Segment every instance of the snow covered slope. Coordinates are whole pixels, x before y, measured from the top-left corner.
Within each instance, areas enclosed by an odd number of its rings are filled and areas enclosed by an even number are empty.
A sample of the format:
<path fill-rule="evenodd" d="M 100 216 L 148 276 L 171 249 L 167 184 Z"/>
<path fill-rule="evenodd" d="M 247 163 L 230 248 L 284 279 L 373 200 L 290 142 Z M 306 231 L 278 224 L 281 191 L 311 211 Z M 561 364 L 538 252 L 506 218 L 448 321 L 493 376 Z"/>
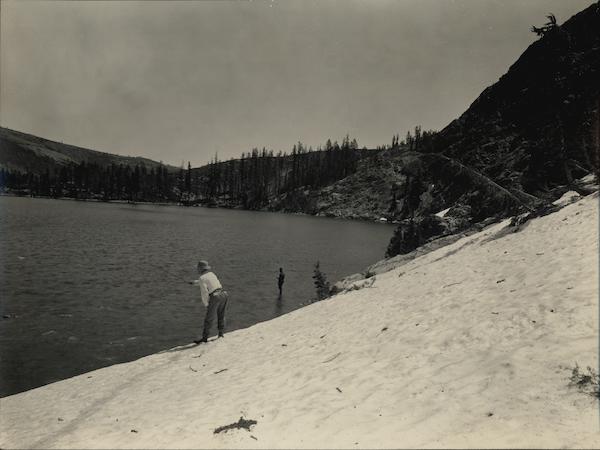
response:
<path fill-rule="evenodd" d="M 399 268 L 375 277 L 373 284 L 309 306 L 272 321 L 230 333 L 223 339 L 201 346 L 184 347 L 96 371 L 0 400 L 0 447 L 117 448 L 193 448 L 280 447 L 288 448 L 479 447 L 600 447 L 598 400 L 568 385 L 574 365 L 598 367 L 598 194 L 594 194 L 547 216 L 530 221 L 522 230 L 513 233 L 506 221 L 413 260 Z M 249 428 L 213 433 L 216 428 L 237 422 L 240 417 L 258 422 Z"/>

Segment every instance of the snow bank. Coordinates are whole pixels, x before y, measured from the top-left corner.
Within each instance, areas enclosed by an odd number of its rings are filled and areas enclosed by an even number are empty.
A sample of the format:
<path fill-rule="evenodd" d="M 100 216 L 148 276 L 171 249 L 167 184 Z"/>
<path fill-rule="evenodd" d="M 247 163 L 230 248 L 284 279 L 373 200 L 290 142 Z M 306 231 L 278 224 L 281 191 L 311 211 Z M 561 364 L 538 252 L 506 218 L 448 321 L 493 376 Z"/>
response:
<path fill-rule="evenodd" d="M 511 447 L 600 447 L 598 401 L 568 385 L 573 365 L 598 366 L 598 197 L 596 193 L 555 213 L 529 222 L 520 232 L 498 234 L 506 225 L 506 221 L 415 259 L 394 270 L 376 276 L 371 286 L 349 291 L 268 322 L 228 334 L 224 339 L 201 346 L 183 347 L 128 363 L 105 368 L 1 400 L 1 447 L 44 448 L 212 448 Z M 237 423 L 249 427 L 216 433 L 214 429 Z"/>
<path fill-rule="evenodd" d="M 575 201 L 581 197 L 580 194 L 574 191 L 568 191 L 560 197 L 560 198 L 553 202 L 554 205 L 560 206 L 564 206 Z"/>

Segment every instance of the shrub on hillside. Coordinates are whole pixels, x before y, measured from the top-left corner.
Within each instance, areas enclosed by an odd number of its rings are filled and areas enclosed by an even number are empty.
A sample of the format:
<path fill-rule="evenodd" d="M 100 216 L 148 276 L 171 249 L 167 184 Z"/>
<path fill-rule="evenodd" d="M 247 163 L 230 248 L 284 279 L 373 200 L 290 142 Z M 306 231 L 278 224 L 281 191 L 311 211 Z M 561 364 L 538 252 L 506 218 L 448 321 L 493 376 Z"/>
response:
<path fill-rule="evenodd" d="M 583 370 L 576 364 L 572 371 L 569 386 L 575 387 L 580 391 L 592 396 L 596 398 L 600 398 L 600 377 L 595 370 L 588 366 L 586 370 Z"/>

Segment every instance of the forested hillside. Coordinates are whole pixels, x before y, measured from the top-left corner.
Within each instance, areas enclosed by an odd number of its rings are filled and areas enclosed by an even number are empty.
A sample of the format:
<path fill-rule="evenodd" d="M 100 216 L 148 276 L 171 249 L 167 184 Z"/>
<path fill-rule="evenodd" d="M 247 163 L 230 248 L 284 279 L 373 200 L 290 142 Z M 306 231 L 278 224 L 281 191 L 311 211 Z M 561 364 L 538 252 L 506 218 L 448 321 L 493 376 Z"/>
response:
<path fill-rule="evenodd" d="M 222 206 L 256 209 L 287 210 L 280 199 L 300 189 L 305 190 L 320 189 L 355 173 L 358 169 L 360 160 L 378 152 L 378 150 L 359 149 L 357 141 L 346 136 L 340 144 L 328 140 L 325 145 L 314 150 L 305 146 L 300 142 L 294 145 L 290 155 L 280 152 L 275 156 L 272 151 L 254 149 L 240 158 L 222 162 L 216 160 L 207 166 L 192 170 L 192 199 L 198 199 Z M 297 212 L 309 212 L 299 205 Z"/>
<path fill-rule="evenodd" d="M 172 178 L 177 169 L 146 158 L 123 156 L 101 152 L 54 141 L 4 128 L 0 128 L 0 191 L 6 191 L 22 195 L 45 196 L 49 197 L 90 198 L 108 200 L 125 199 L 129 200 L 144 199 L 151 201 L 166 201 L 175 199 L 172 190 Z"/>
<path fill-rule="evenodd" d="M 300 188 L 318 189 L 353 174 L 357 169 L 359 160 L 379 150 L 358 149 L 358 143 L 346 136 L 341 143 L 328 141 L 316 150 L 306 147 L 300 142 L 294 145 L 290 154 L 281 151 L 276 155 L 271 151 L 254 149 L 238 158 L 219 162 L 217 157 L 208 165 L 195 169 L 190 166 L 177 168 L 143 158 L 122 157 L 50 141 L 3 128 L 0 132 L 0 189 L 21 195 L 76 198 L 81 199 L 119 200 L 180 203 L 184 205 L 203 205 L 257 209 L 274 209 L 273 202 L 280 196 Z"/>

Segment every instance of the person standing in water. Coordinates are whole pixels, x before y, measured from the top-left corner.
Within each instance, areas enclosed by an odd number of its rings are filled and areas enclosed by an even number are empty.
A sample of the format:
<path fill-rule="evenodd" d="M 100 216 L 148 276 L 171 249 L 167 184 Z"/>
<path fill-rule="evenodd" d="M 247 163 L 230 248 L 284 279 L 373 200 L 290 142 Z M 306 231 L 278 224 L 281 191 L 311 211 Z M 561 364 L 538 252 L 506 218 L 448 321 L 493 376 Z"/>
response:
<path fill-rule="evenodd" d="M 224 336 L 225 326 L 225 313 L 228 300 L 228 293 L 223 289 L 221 284 L 217 277 L 211 270 L 211 268 L 207 261 L 202 260 L 198 262 L 197 270 L 200 275 L 198 279 L 191 282 L 190 284 L 199 285 L 201 300 L 206 308 L 202 338 L 194 341 L 196 344 L 205 343 L 207 342 L 214 318 L 215 314 L 217 315 L 218 336 L 220 338 Z"/>
<path fill-rule="evenodd" d="M 284 283 L 285 277 L 285 275 L 282 268 L 279 268 L 278 281 L 279 296 L 283 295 L 282 294 L 282 288 Z"/>

